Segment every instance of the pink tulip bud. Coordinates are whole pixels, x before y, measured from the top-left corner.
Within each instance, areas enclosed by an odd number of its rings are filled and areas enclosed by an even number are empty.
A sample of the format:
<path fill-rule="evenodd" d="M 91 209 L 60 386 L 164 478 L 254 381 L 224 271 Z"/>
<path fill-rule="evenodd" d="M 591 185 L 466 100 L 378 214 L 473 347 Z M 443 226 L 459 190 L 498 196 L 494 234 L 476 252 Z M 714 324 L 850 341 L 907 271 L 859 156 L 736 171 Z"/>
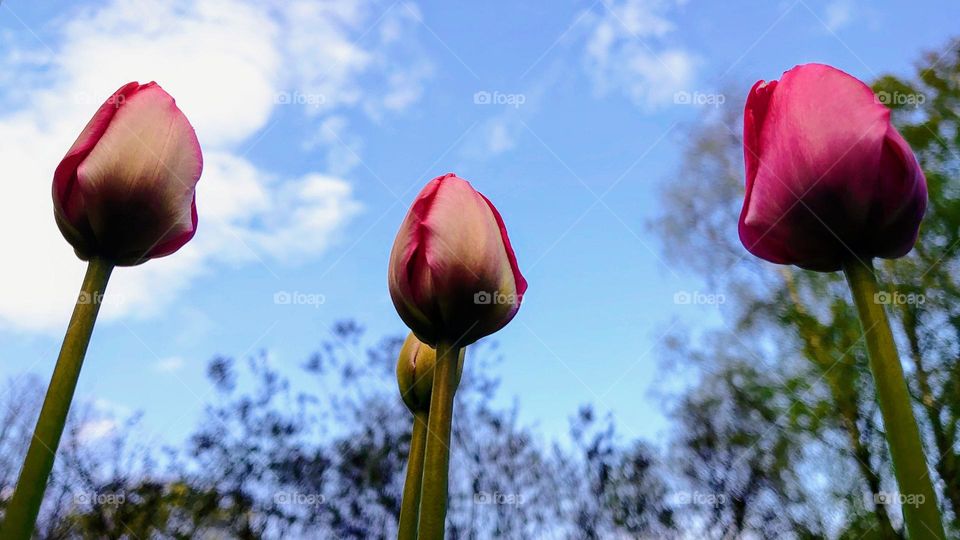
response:
<path fill-rule="evenodd" d="M 744 149 L 746 168 L 746 195 L 739 223 L 739 237 L 748 251 L 773 263 L 790 264 L 817 271 L 838 271 L 845 260 L 877 257 L 896 258 L 907 254 L 913 247 L 926 206 L 927 193 L 924 175 L 908 144 L 890 123 L 890 111 L 877 100 L 869 87 L 848 74 L 826 65 L 804 64 L 786 72 L 780 81 L 755 83 L 747 99 L 744 116 Z"/>
<path fill-rule="evenodd" d="M 119 265 L 130 266 L 175 252 L 193 237 L 197 224 L 195 188 L 202 171 L 202 155 L 195 132 L 170 95 L 154 82 L 143 85 L 133 81 L 120 88 L 100 107 L 56 169 L 53 184 L 55 218 L 62 233 L 82 260 L 100 257 Z"/>
<path fill-rule="evenodd" d="M 419 340 L 414 334 L 410 332 L 403 345 L 399 355 L 397 367 L 397 375 L 398 385 L 401 397 L 407 407 L 412 413 L 425 412 L 429 410 L 432 393 L 434 374 L 434 368 L 436 364 L 436 351 Z M 460 348 L 457 366 L 457 385 L 461 379 L 466 348 Z"/>
<path fill-rule="evenodd" d="M 399 315 L 420 340 L 434 347 L 440 339 L 466 346 L 495 332 L 507 324 L 518 311 L 527 284 L 520 272 L 503 222 L 495 207 L 466 181 L 451 173 L 432 180 L 418 195 L 401 226 L 391 253 L 388 279 L 391 296 Z"/>

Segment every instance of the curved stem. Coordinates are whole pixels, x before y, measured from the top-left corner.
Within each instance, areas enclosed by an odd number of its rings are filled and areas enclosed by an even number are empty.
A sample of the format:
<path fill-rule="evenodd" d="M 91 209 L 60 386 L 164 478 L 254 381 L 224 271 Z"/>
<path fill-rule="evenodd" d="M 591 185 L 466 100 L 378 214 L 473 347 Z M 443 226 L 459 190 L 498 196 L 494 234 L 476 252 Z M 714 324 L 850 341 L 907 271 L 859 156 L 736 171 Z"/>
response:
<path fill-rule="evenodd" d="M 427 428 L 428 416 L 427 412 L 416 412 L 414 418 L 407 467 L 406 477 L 404 486 L 398 530 L 398 540 L 417 540 L 418 521 L 423 475 L 424 455 L 427 439 Z"/>
<path fill-rule="evenodd" d="M 103 296 L 113 265 L 101 259 L 91 259 L 61 349 L 17 484 L 16 489 L 7 509 L 0 537 L 9 540 L 28 540 L 32 534 L 64 427 L 87 348 Z"/>
<path fill-rule="evenodd" d="M 454 396 L 457 385 L 457 361 L 461 347 L 440 341 L 436 348 L 437 358 L 432 389 L 424 465 L 418 539 L 423 540 L 442 540 L 445 532 L 445 517 L 447 506 L 449 460 Z"/>
<path fill-rule="evenodd" d="M 896 346 L 885 310 L 883 296 L 879 293 L 872 262 L 852 261 L 844 266 L 844 272 L 849 283 L 861 322 L 889 448 L 900 493 L 900 501 L 909 536 L 913 540 L 946 538 L 935 492 L 931 481 L 918 426 L 913 413 L 911 401 Z"/>

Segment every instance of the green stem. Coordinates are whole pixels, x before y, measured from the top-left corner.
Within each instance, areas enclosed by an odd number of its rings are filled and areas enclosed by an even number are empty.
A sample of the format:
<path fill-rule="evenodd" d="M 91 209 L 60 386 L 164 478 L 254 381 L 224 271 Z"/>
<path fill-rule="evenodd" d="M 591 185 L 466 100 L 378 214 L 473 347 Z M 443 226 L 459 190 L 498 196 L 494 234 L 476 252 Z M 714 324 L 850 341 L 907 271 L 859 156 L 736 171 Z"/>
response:
<path fill-rule="evenodd" d="M 416 540 L 418 527 L 417 523 L 419 511 L 423 476 L 424 454 L 427 441 L 427 429 L 428 415 L 425 411 L 415 413 L 408 459 L 406 476 L 403 493 L 398 532 L 398 540 Z"/>
<path fill-rule="evenodd" d="M 91 259 L 61 349 L 17 484 L 16 489 L 7 509 L 0 535 L 4 540 L 28 540 L 32 534 L 64 427 L 83 361 L 103 296 L 113 265 L 101 259 Z"/>
<path fill-rule="evenodd" d="M 445 532 L 445 517 L 447 506 L 449 460 L 454 396 L 457 386 L 457 364 L 461 347 L 441 341 L 437 344 L 436 351 L 437 359 L 434 371 L 434 378 L 431 397 L 427 439 L 424 463 L 423 480 L 419 521 L 419 540 L 442 540 Z"/>
<path fill-rule="evenodd" d="M 910 540 L 946 538 L 935 492 L 931 481 L 918 427 L 913 413 L 911 401 L 889 322 L 880 297 L 872 262 L 852 261 L 844 266 L 844 271 L 851 289 L 863 329 L 888 444 L 900 493 L 900 501 Z"/>

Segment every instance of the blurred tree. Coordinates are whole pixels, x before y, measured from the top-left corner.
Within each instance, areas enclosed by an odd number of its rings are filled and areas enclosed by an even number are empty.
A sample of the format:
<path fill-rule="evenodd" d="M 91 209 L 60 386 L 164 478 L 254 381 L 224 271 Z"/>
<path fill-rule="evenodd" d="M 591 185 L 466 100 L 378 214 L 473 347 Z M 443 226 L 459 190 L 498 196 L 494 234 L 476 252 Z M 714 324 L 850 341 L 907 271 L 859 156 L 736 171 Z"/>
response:
<path fill-rule="evenodd" d="M 344 321 L 304 364 L 296 385 L 278 371 L 264 354 L 241 360 L 218 356 L 209 363 L 207 373 L 217 395 L 183 449 L 166 449 L 161 461 L 152 449 L 131 446 L 133 420 L 94 445 L 80 436 L 81 418 L 74 418 L 57 462 L 58 470 L 38 530 L 39 538 L 389 538 L 395 536 L 410 428 L 409 413 L 398 398 L 393 371 L 401 340 L 391 337 L 366 347 L 360 326 Z M 666 484 L 660 479 L 656 455 L 639 442 L 623 449 L 616 445 L 612 423 L 588 438 L 595 424 L 593 412 L 585 408 L 574 422 L 574 447 L 545 446 L 517 422 L 517 406 L 505 409 L 493 406 L 498 382 L 488 376 L 490 364 L 500 361 L 494 343 L 470 348 L 455 419 L 448 534 L 452 538 L 604 538 L 619 535 L 664 537 L 671 523 Z M 43 392 L 38 380 L 27 389 L 37 396 L 29 401 L 16 396 L 0 432 L 16 432 L 13 452 L 0 451 L 4 463 L 17 463 L 25 447 L 30 417 Z"/>

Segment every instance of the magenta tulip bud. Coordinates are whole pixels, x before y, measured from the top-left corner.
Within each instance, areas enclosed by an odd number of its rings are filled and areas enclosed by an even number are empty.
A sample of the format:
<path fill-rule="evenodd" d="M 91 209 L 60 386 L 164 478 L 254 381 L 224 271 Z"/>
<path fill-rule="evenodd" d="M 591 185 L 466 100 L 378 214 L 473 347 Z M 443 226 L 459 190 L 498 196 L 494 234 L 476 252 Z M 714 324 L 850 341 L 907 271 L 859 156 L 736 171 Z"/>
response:
<path fill-rule="evenodd" d="M 132 81 L 120 88 L 100 107 L 56 169 L 53 184 L 53 196 L 56 221 L 62 233 L 82 260 L 99 257 L 118 265 L 130 266 L 175 252 L 193 237 L 197 226 L 195 188 L 202 171 L 202 154 L 194 130 L 171 96 L 154 82 L 143 85 Z"/>
<path fill-rule="evenodd" d="M 404 403 L 412 413 L 423 412 L 428 412 L 432 393 L 434 370 L 436 363 L 436 351 L 419 340 L 414 334 L 410 332 L 403 345 L 399 355 L 397 367 L 397 377 L 399 390 Z M 456 380 L 458 385 L 461 378 L 466 348 L 462 347 L 459 351 Z"/>
<path fill-rule="evenodd" d="M 744 150 L 746 169 L 746 195 L 739 223 L 739 237 L 748 251 L 765 260 L 824 272 L 839 270 L 844 261 L 855 258 L 898 258 L 912 250 L 926 206 L 927 194 L 925 179 L 911 148 L 890 122 L 890 111 L 877 100 L 869 87 L 848 74 L 826 65 L 806 64 L 787 71 L 780 81 L 758 82 L 748 96 L 744 116 Z"/>
<path fill-rule="evenodd" d="M 451 173 L 432 180 L 418 195 L 399 230 L 390 257 L 388 281 L 392 300 L 401 318 L 422 342 L 435 347 L 441 339 L 464 347 L 495 332 L 507 324 L 518 311 L 527 283 L 521 274 L 502 219 L 495 207 L 466 181 Z"/>

